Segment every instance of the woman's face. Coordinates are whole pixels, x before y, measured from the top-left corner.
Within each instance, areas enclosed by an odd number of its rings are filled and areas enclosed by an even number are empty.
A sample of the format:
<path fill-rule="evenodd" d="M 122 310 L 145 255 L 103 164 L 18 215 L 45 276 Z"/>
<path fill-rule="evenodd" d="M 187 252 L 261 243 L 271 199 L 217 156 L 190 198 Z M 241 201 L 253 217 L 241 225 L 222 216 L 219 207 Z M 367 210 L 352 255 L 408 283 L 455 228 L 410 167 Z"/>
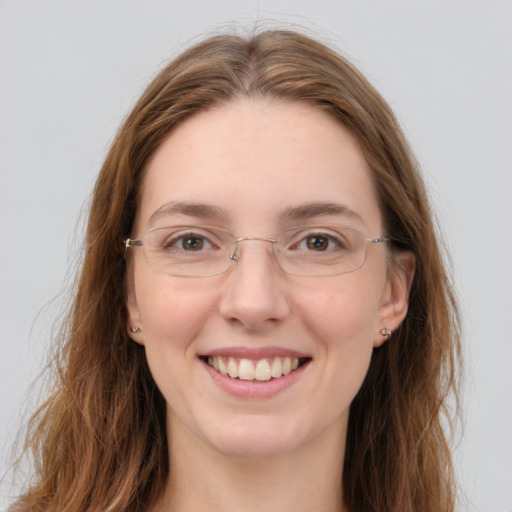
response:
<path fill-rule="evenodd" d="M 287 454 L 306 446 L 344 440 L 350 404 L 365 378 L 373 349 L 386 340 L 379 332 L 383 328 L 396 329 L 406 313 L 409 278 L 399 271 L 388 277 L 385 243 L 369 244 L 365 266 L 352 273 L 330 277 L 303 277 L 286 274 L 276 265 L 270 241 L 248 240 L 240 243 L 238 261 L 224 274 L 208 277 L 177 277 L 159 271 L 148 263 L 141 248 L 130 249 L 128 327 L 137 326 L 140 331 L 130 334 L 135 341 L 144 345 L 150 370 L 167 403 L 170 442 L 187 439 L 197 445 L 234 456 L 263 457 Z M 370 170 L 357 143 L 346 129 L 327 114 L 307 104 L 244 99 L 199 114 L 182 123 L 161 145 L 147 165 L 134 234 L 138 239 L 150 228 L 178 225 L 211 226 L 225 229 L 237 236 L 273 237 L 281 230 L 295 226 L 344 224 L 362 231 L 368 239 L 382 237 L 384 227 Z M 186 245 L 185 250 L 197 250 L 197 246 Z M 233 378 L 238 370 L 243 376 Z"/>

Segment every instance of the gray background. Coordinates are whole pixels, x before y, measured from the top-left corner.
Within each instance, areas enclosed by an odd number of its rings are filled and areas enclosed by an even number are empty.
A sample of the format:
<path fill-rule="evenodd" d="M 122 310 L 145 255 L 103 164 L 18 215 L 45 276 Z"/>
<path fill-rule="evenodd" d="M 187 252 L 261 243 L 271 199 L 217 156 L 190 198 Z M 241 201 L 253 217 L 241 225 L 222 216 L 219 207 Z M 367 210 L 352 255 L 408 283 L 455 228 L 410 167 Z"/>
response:
<path fill-rule="evenodd" d="M 468 373 L 464 397 L 465 423 L 462 439 L 454 455 L 465 497 L 459 510 L 485 512 L 512 512 L 512 274 L 511 270 L 512 116 L 512 2 L 508 0 L 358 1 L 341 0 L 267 1 L 26 1 L 0 1 L 0 474 L 8 468 L 9 447 L 28 407 L 39 391 L 39 384 L 29 387 L 44 365 L 52 330 L 65 304 L 83 230 L 83 206 L 89 197 L 95 177 L 117 126 L 156 69 L 199 36 L 234 26 L 292 25 L 309 29 L 337 47 L 362 69 L 393 106 L 424 169 L 451 257 L 464 320 L 464 343 Z M 7 479 L 0 491 L 0 509 L 7 504 L 14 489 Z"/>

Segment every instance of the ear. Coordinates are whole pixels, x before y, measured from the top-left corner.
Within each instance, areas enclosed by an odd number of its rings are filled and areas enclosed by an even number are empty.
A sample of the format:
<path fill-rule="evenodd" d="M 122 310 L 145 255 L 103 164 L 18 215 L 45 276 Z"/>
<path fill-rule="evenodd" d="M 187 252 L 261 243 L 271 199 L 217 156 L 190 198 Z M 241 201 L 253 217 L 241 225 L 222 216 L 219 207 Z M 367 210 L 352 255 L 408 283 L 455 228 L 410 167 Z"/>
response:
<path fill-rule="evenodd" d="M 132 340 L 144 346 L 144 333 L 140 316 L 140 314 L 135 295 L 131 286 L 129 286 L 126 299 L 127 319 L 127 323 L 126 327 L 129 335 Z"/>
<path fill-rule="evenodd" d="M 409 302 L 409 296 L 415 272 L 415 258 L 413 254 L 409 252 L 401 252 L 393 255 L 392 267 L 382 295 L 379 311 L 378 320 L 378 331 L 375 338 L 374 345 L 376 347 L 380 346 L 389 338 L 379 332 L 382 329 L 388 329 L 392 332 L 398 328 L 407 314 Z"/>

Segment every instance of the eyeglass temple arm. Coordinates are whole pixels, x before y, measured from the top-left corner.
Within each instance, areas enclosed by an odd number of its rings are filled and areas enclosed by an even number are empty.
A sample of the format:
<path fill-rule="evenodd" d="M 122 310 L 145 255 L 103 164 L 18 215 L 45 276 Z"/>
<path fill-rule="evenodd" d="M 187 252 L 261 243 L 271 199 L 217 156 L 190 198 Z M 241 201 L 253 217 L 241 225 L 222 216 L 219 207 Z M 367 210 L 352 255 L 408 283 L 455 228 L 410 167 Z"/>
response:
<path fill-rule="evenodd" d="M 123 244 L 125 247 L 127 249 L 131 247 L 142 246 L 143 244 L 144 243 L 140 240 L 139 240 L 129 239 L 129 238 L 124 240 Z"/>

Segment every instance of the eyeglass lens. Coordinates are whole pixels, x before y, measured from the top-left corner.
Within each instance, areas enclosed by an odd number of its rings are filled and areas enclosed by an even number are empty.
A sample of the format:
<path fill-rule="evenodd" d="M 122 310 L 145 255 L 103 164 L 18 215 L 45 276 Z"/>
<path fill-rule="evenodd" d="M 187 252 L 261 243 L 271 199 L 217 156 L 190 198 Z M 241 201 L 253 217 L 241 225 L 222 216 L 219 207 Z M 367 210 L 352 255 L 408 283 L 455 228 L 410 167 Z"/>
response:
<path fill-rule="evenodd" d="M 187 277 L 203 277 L 221 274 L 229 270 L 232 265 L 242 257 L 242 245 L 249 243 L 271 243 L 275 260 L 283 272 L 299 276 L 333 276 L 352 272 L 358 269 L 364 264 L 366 257 L 367 239 L 361 231 L 350 227 L 340 226 L 307 226 L 285 229 L 273 238 L 248 237 L 238 238 L 222 228 L 203 226 L 173 226 L 152 229 L 145 234 L 142 240 L 142 245 L 148 262 L 154 270 L 171 275 Z"/>

